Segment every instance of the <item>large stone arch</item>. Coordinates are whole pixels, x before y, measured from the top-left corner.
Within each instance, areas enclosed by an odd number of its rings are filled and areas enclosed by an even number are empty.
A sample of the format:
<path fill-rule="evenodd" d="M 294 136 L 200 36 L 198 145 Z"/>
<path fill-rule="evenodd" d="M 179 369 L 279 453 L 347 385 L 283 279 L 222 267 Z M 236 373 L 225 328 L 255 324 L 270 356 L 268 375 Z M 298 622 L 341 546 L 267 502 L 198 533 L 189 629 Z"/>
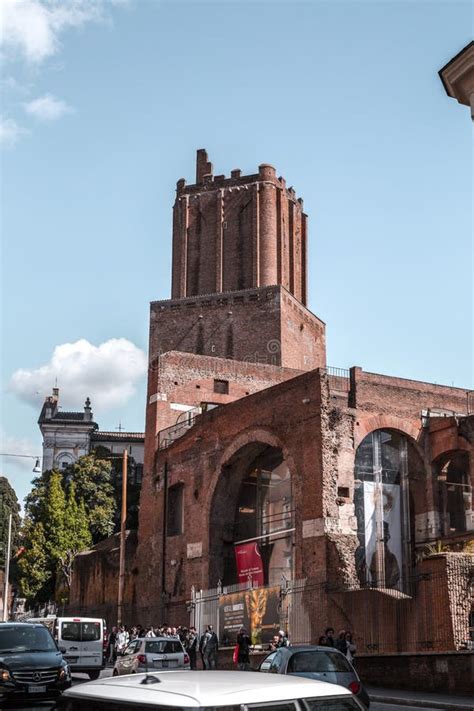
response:
<path fill-rule="evenodd" d="M 242 432 L 229 443 L 222 452 L 216 464 L 214 473 L 210 483 L 206 506 L 206 519 L 209 523 L 209 586 L 214 587 L 223 577 L 226 564 L 225 555 L 229 556 L 233 540 L 236 509 L 242 483 L 252 462 L 271 450 L 279 450 L 289 469 L 293 482 L 295 477 L 295 468 L 293 460 L 282 440 L 267 428 L 252 428 Z"/>
<path fill-rule="evenodd" d="M 411 438 L 412 442 L 419 452 L 422 457 L 423 455 L 418 441 L 419 439 L 421 426 L 419 420 L 409 420 L 388 414 L 382 415 L 375 415 L 368 417 L 363 417 L 359 416 L 356 421 L 354 432 L 354 447 L 356 450 L 367 435 L 376 430 L 383 429 L 391 429 L 396 430 Z"/>

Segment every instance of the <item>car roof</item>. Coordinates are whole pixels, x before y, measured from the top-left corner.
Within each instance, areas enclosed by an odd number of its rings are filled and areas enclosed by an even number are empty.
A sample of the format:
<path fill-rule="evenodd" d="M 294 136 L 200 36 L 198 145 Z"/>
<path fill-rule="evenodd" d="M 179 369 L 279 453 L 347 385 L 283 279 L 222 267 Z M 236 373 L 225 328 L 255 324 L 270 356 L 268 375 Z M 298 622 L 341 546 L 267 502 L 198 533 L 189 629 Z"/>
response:
<path fill-rule="evenodd" d="M 37 622 L 33 623 L 24 622 L 6 621 L 0 623 L 2 626 L 6 626 L 12 628 L 26 628 L 31 629 L 29 628 L 35 627 L 45 629 L 45 626 L 41 623 Z"/>
<path fill-rule="evenodd" d="M 292 676 L 274 675 L 269 683 L 268 675 L 248 672 L 226 671 L 185 671 L 152 672 L 148 677 L 160 680 L 155 683 L 143 683 L 147 674 L 138 674 L 102 679 L 73 687 L 65 692 L 66 697 L 87 700 L 121 701 L 143 705 L 178 706 L 182 707 L 223 706 L 277 701 L 299 698 L 320 698 L 346 696 L 353 696 L 348 690 L 338 685 Z"/>
<path fill-rule="evenodd" d="M 283 651 L 287 653 L 300 652 L 329 652 L 327 651 L 336 652 L 342 654 L 340 651 L 335 648 L 323 645 L 293 645 L 289 647 L 280 647 L 273 651 Z"/>

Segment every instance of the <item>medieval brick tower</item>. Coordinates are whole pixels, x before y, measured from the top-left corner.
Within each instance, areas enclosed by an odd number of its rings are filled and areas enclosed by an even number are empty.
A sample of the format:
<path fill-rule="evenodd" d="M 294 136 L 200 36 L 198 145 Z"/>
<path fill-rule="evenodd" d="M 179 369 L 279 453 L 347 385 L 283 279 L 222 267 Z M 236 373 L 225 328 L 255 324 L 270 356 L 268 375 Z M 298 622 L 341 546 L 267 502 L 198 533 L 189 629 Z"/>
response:
<path fill-rule="evenodd" d="M 206 151 L 197 150 L 196 182 L 188 186 L 183 178 L 178 183 L 173 215 L 172 299 L 151 303 L 150 324 L 147 424 L 148 451 L 150 458 L 157 432 L 178 422 L 191 410 L 226 403 L 294 376 L 298 372 L 325 366 L 325 324 L 306 308 L 307 290 L 307 217 L 303 210 L 303 202 L 269 164 L 261 164 L 257 173 L 243 176 L 240 170 L 231 170 L 231 177 L 214 176 Z"/>

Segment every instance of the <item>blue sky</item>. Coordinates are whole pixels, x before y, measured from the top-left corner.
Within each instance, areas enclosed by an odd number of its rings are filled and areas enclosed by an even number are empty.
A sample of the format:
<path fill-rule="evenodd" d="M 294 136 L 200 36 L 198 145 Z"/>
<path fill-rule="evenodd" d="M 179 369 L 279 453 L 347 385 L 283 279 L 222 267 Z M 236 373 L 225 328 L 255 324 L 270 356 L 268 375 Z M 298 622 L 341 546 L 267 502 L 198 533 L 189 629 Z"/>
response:
<path fill-rule="evenodd" d="M 465 387 L 472 386 L 472 129 L 468 110 L 447 97 L 436 72 L 472 38 L 472 3 L 455 1 L 339 2 L 228 1 L 82 0 L 76 1 L 5 0 L 2 90 L 2 229 L 3 451 L 37 454 L 42 450 L 36 416 L 57 375 L 64 408 L 80 407 L 89 394 L 101 429 L 143 429 L 145 401 L 144 355 L 148 345 L 148 301 L 170 297 L 171 211 L 177 178 L 193 179 L 196 148 L 206 147 L 218 175 L 236 168 L 252 173 L 260 162 L 271 162 L 303 198 L 310 218 L 309 263 L 309 306 L 327 324 L 328 364 L 339 367 L 360 366 L 367 370 Z M 2 459 L 2 472 L 12 480 L 20 498 L 27 493 L 32 474 L 29 460 Z"/>

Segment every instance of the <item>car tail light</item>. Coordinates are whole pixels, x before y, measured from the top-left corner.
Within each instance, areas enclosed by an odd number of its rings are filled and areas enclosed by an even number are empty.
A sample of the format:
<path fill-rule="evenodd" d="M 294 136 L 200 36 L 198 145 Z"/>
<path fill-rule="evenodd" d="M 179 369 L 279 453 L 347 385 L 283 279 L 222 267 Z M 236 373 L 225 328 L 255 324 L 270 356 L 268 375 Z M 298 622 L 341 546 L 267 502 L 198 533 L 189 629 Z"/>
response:
<path fill-rule="evenodd" d="M 358 694 L 360 690 L 360 682 L 358 681 L 351 681 L 348 687 L 350 691 L 354 694 Z"/>
<path fill-rule="evenodd" d="M 142 665 L 146 665 L 147 661 L 146 655 L 144 654 L 139 654 L 137 657 L 138 662 Z"/>
<path fill-rule="evenodd" d="M 190 662 L 190 658 L 188 654 L 184 654 L 184 662 L 185 664 L 189 664 Z"/>

